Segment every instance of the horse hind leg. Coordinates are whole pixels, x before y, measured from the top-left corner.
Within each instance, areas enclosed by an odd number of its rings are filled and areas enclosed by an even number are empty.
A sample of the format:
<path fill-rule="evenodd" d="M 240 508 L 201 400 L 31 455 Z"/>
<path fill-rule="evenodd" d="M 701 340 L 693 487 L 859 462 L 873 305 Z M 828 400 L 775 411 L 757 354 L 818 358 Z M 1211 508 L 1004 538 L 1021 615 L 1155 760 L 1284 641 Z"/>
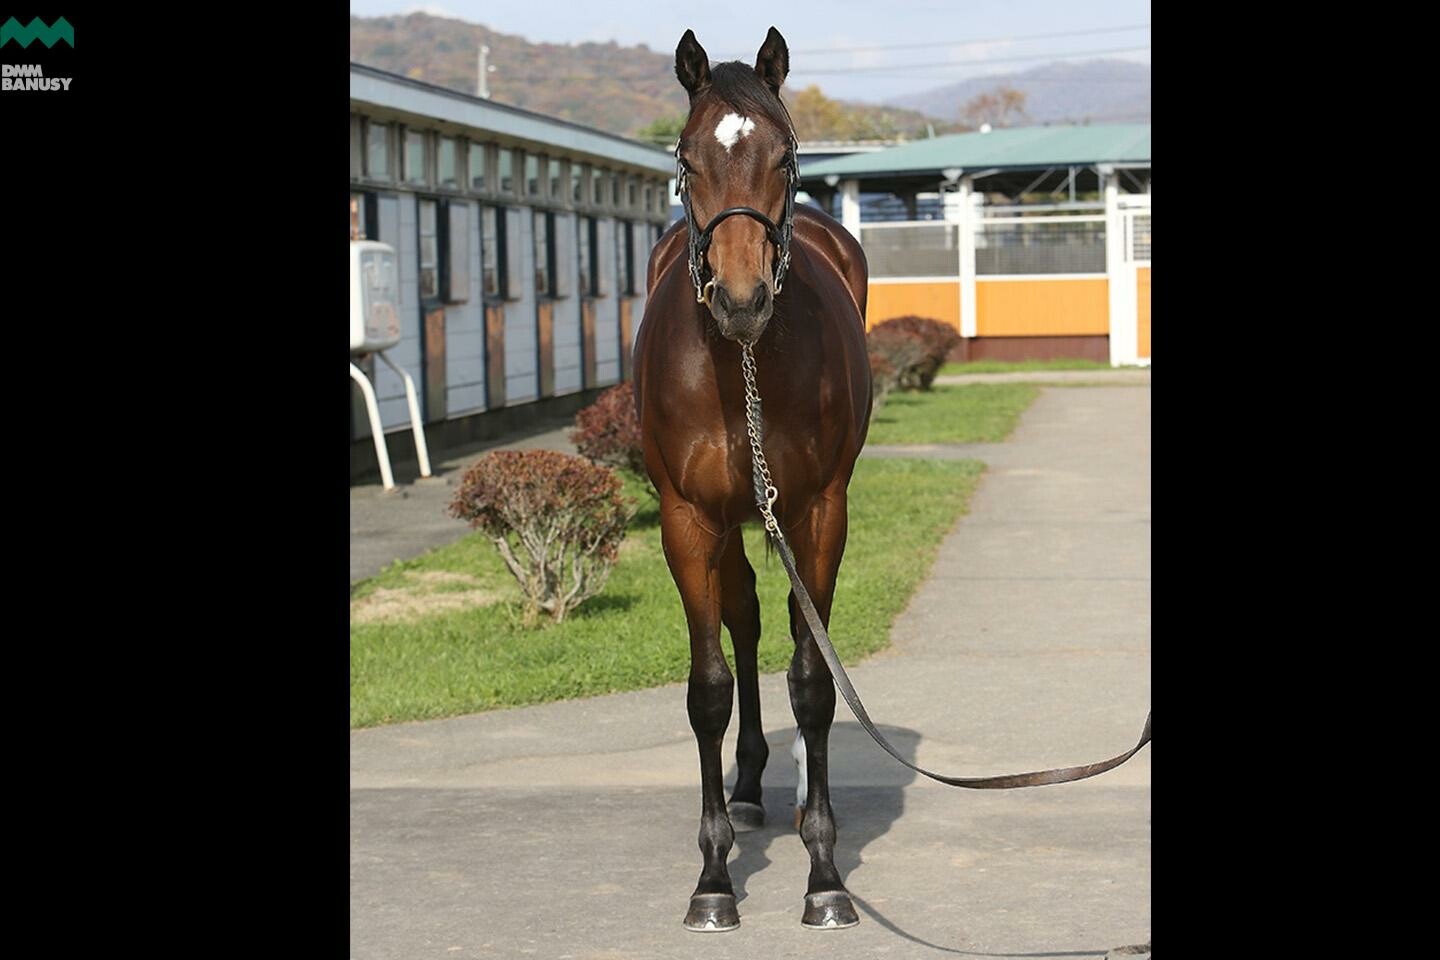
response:
<path fill-rule="evenodd" d="M 721 556 L 721 610 L 723 623 L 729 631 L 734 649 L 739 710 L 739 727 L 736 754 L 737 777 L 727 809 L 736 832 L 755 830 L 763 826 L 765 817 L 762 799 L 762 775 L 768 759 L 769 750 L 762 727 L 758 683 L 757 652 L 761 629 L 759 603 L 755 588 L 756 574 L 745 556 L 741 531 L 733 530 Z"/>

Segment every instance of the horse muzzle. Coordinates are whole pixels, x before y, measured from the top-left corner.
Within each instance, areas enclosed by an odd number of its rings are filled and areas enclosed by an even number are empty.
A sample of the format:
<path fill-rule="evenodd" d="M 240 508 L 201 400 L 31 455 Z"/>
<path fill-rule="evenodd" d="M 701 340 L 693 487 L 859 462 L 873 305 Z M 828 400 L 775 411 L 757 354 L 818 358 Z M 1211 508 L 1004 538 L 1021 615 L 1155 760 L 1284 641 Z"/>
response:
<path fill-rule="evenodd" d="M 763 333 L 773 312 L 773 294 L 767 284 L 762 281 L 742 297 L 735 296 L 729 288 L 712 280 L 704 289 L 706 302 L 723 337 L 738 342 L 755 342 Z"/>

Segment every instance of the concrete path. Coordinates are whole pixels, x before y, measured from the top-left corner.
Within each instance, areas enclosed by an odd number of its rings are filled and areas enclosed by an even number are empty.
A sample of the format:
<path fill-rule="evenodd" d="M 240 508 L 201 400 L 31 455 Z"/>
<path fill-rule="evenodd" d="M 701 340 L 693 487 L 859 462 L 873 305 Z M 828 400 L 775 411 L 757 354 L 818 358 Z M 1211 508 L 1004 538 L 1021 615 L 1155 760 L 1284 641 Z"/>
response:
<path fill-rule="evenodd" d="M 1150 746 L 1120 769 L 1085 782 L 1017 791 L 959 791 L 910 774 L 871 743 L 841 702 L 832 734 L 832 796 L 840 829 L 836 861 L 863 915 L 858 928 L 814 933 L 798 926 L 809 858 L 789 824 L 796 776 L 787 754 L 794 731 L 782 674 L 761 677 L 763 717 L 772 756 L 765 780 L 768 827 L 739 836 L 730 860 L 743 926 L 729 934 L 689 934 L 680 923 L 700 868 L 698 764 L 680 686 L 351 733 L 351 957 L 355 960 L 417 960 L 458 957 L 628 958 L 1104 957 L 1112 948 L 1150 942 Z M 894 626 L 892 648 L 854 667 L 852 676 L 872 715 L 901 750 L 941 773 L 983 775 L 1099 760 L 1132 746 L 1150 706 L 1150 390 L 1107 388 L 1044 389 L 1008 443 L 976 447 L 990 464 L 966 516 L 945 540 L 932 573 Z M 767 611 L 765 643 L 787 643 L 778 611 Z M 733 783 L 734 720 L 726 740 L 727 784 Z M 759 575 L 784 577 L 773 561 Z"/>

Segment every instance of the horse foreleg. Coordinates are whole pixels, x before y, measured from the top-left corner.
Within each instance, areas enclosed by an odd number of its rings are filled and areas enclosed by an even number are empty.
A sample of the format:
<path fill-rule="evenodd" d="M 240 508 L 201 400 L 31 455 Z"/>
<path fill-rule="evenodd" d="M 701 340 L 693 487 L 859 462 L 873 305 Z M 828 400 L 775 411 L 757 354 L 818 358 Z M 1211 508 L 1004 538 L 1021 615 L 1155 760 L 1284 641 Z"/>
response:
<path fill-rule="evenodd" d="M 731 715 L 734 681 L 720 646 L 721 580 L 718 565 L 724 541 L 700 523 L 688 502 L 662 499 L 662 542 L 666 559 L 682 600 L 689 632 L 691 659 L 687 693 L 687 710 L 699 751 L 702 797 L 699 843 L 704 865 L 683 924 L 691 931 L 722 931 L 737 928 L 740 922 L 726 862 L 735 835 L 725 807 L 721 745 Z"/>
<path fill-rule="evenodd" d="M 757 651 L 761 628 L 759 603 L 755 588 L 755 574 L 745 555 L 741 533 L 737 530 L 730 533 L 721 557 L 721 620 L 729 631 L 734 649 L 739 709 L 739 729 L 736 753 L 737 776 L 728 809 L 733 826 L 738 831 L 754 830 L 764 825 L 761 778 L 770 752 L 762 729 L 758 680 Z"/>
<path fill-rule="evenodd" d="M 834 854 L 837 832 L 830 801 L 828 778 L 828 734 L 834 718 L 836 693 L 831 676 L 792 592 L 789 603 L 795 651 L 787 676 L 793 710 L 803 741 L 806 772 L 806 798 L 799 828 L 812 862 L 801 925 L 818 930 L 857 925 L 859 918 L 835 866 Z M 845 492 L 842 486 L 830 489 L 817 500 L 808 517 L 792 531 L 786 531 L 797 561 L 797 570 L 824 625 L 828 629 L 834 586 L 846 539 L 847 521 Z"/>

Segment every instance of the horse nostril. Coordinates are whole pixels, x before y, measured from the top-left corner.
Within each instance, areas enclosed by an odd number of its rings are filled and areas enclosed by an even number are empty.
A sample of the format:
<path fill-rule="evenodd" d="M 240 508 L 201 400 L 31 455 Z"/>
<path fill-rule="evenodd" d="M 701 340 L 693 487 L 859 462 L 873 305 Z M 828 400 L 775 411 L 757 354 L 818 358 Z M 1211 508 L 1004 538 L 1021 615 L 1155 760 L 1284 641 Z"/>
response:
<path fill-rule="evenodd" d="M 771 295 L 769 289 L 764 282 L 757 283 L 752 301 L 754 311 L 757 313 L 764 311 L 770 304 Z"/>
<path fill-rule="evenodd" d="M 729 313 L 732 305 L 725 286 L 720 284 L 716 284 L 711 298 L 713 306 L 718 307 L 722 313 Z"/>

